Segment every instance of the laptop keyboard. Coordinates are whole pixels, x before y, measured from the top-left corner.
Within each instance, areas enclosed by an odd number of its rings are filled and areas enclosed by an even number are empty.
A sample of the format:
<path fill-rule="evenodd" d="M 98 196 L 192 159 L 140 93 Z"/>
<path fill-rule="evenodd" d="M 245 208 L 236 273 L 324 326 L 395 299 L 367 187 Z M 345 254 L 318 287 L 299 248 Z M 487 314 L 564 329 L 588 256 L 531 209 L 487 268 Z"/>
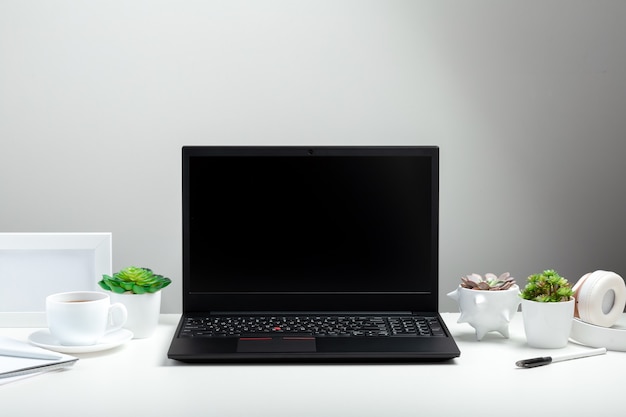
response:
<path fill-rule="evenodd" d="M 180 336 L 185 337 L 263 337 L 284 335 L 293 336 L 338 337 L 415 337 L 446 336 L 437 317 L 427 316 L 366 316 L 318 315 L 313 316 L 291 315 L 242 316 L 229 316 L 213 315 L 189 317 L 184 320 Z"/>

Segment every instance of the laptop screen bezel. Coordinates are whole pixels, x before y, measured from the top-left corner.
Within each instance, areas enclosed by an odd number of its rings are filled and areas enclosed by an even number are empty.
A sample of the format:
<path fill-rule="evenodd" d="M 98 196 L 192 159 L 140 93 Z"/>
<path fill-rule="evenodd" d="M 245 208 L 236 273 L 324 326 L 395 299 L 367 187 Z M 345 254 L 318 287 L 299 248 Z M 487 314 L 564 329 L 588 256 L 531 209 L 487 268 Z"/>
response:
<path fill-rule="evenodd" d="M 435 146 L 384 147 L 380 146 L 314 146 L 310 147 L 298 146 L 183 146 L 182 151 L 182 197 L 183 313 L 214 311 L 318 311 L 322 308 L 327 311 L 438 311 L 438 252 L 439 206 L 439 148 Z M 417 156 L 430 158 L 431 171 L 431 244 L 430 269 L 432 276 L 423 278 L 428 280 L 424 291 L 405 293 L 326 293 L 302 294 L 280 293 L 197 293 L 192 291 L 190 245 L 190 162 L 192 158 L 204 156 L 244 157 L 267 156 Z"/>

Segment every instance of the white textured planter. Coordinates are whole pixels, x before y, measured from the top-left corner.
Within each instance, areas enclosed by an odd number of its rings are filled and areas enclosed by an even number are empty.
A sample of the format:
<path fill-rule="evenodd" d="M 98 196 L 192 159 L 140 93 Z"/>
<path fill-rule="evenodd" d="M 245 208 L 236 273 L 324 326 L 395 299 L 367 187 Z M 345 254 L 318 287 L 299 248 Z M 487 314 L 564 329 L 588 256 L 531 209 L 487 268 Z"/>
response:
<path fill-rule="evenodd" d="M 126 323 L 123 327 L 133 332 L 134 338 L 145 338 L 149 337 L 153 334 L 157 327 L 159 318 L 161 301 L 161 290 L 154 293 L 138 294 L 125 293 L 123 294 L 111 293 L 111 298 L 112 302 L 120 302 L 127 308 L 128 316 Z"/>
<path fill-rule="evenodd" d="M 519 288 L 516 284 L 507 290 L 494 291 L 474 290 L 460 287 L 446 295 L 458 302 L 460 313 L 461 313 L 457 323 L 467 323 L 476 330 L 476 338 L 480 341 L 488 332 L 493 331 L 499 332 L 504 338 L 509 338 L 509 333 L 508 326 L 520 303 Z"/>
<path fill-rule="evenodd" d="M 526 337 L 528 345 L 537 348 L 561 348 L 566 346 L 568 342 L 572 328 L 574 312 L 575 301 L 573 297 L 570 301 L 564 302 L 539 302 L 522 299 L 522 313 Z"/>

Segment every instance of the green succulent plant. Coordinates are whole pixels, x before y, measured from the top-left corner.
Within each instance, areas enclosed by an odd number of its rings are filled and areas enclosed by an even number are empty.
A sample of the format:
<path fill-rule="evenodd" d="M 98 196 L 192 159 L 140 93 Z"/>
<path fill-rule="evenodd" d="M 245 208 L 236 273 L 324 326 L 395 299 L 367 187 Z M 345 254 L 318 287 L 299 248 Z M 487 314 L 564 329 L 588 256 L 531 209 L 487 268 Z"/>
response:
<path fill-rule="evenodd" d="M 154 293 L 166 287 L 171 283 L 170 279 L 161 275 L 154 274 L 151 269 L 130 266 L 115 273 L 111 276 L 104 274 L 102 280 L 98 282 L 98 285 L 105 290 L 117 293 L 123 293 L 128 292 L 136 294 Z"/>
<path fill-rule="evenodd" d="M 521 297 L 525 299 L 540 302 L 562 302 L 569 301 L 573 295 L 573 291 L 567 279 L 560 276 L 554 269 L 549 269 L 537 274 L 533 274 L 528 277 L 528 281 L 525 287 L 521 292 Z"/>

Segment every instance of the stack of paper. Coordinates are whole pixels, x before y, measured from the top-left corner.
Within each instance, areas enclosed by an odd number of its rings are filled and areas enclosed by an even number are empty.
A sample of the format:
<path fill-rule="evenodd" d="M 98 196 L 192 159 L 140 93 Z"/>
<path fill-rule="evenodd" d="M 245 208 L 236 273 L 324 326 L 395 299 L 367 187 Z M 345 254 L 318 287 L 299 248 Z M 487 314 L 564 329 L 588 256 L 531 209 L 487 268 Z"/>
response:
<path fill-rule="evenodd" d="M 34 346 L 27 343 L 9 338 L 4 336 L 0 336 L 0 385 L 10 382 L 22 377 L 44 372 L 65 368 L 74 365 L 78 358 L 68 355 L 55 352 Z"/>

